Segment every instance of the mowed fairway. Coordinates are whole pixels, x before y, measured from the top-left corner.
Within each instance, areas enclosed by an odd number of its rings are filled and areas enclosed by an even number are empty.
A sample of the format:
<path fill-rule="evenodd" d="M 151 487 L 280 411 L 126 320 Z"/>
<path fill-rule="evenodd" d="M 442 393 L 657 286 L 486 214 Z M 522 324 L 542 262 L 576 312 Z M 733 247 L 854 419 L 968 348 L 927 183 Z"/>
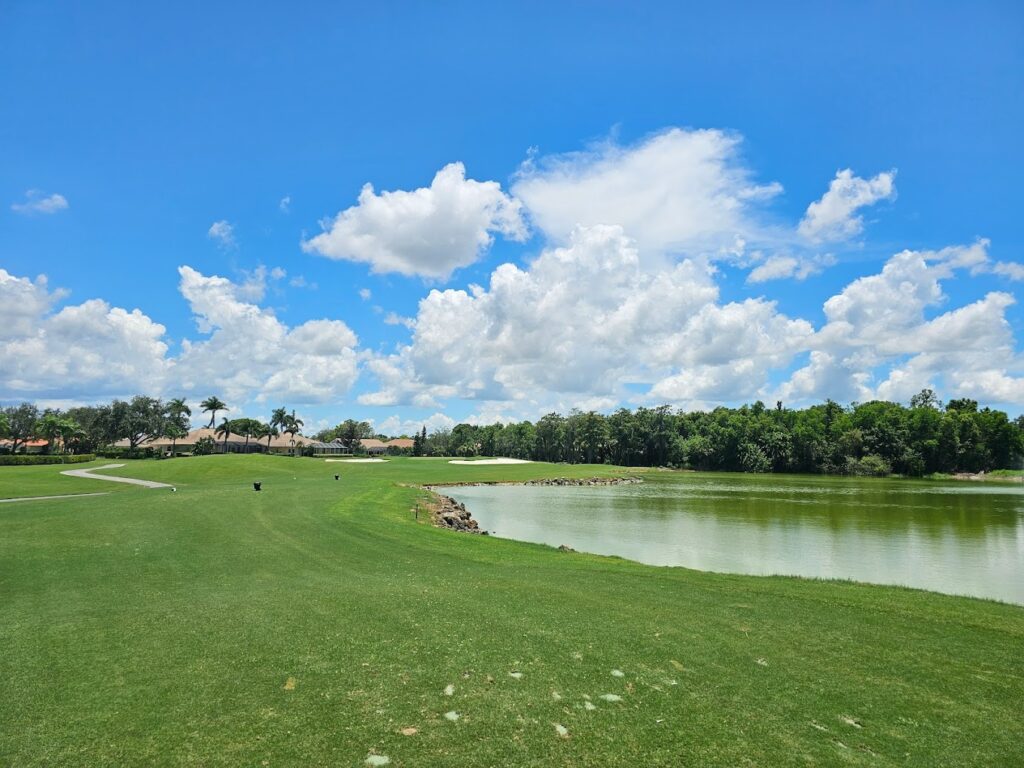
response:
<path fill-rule="evenodd" d="M 424 493 L 410 484 L 615 473 L 611 467 L 531 465 L 469 467 L 413 458 L 354 465 L 292 458 L 220 456 L 130 463 L 115 474 L 174 483 L 177 492 L 61 477 L 55 467 L 0 467 L 0 496 L 109 491 L 110 496 L 0 504 L 0 765 L 131 765 L 362 766 L 370 755 L 387 756 L 394 766 L 1024 765 L 1024 608 L 901 589 L 788 579 L 730 576 L 656 567 L 434 529 L 411 511 Z"/>

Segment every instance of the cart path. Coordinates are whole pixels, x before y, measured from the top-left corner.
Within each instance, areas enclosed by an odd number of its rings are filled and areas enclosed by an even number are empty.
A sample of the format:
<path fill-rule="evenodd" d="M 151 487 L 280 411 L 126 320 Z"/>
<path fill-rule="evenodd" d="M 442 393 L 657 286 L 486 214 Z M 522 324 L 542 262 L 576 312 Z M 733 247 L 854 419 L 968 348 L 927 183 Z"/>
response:
<path fill-rule="evenodd" d="M 85 497 L 100 496 L 109 495 L 109 492 L 94 492 L 92 493 L 69 494 L 29 497 L 21 497 L 0 499 L 0 503 L 6 503 L 32 501 L 62 499 Z"/>
<path fill-rule="evenodd" d="M 142 486 L 148 488 L 168 488 L 173 487 L 168 484 L 145 480 L 108 475 L 93 474 L 96 471 L 124 467 L 124 463 L 116 463 L 88 469 L 65 470 L 60 473 L 68 476 L 104 480 Z"/>

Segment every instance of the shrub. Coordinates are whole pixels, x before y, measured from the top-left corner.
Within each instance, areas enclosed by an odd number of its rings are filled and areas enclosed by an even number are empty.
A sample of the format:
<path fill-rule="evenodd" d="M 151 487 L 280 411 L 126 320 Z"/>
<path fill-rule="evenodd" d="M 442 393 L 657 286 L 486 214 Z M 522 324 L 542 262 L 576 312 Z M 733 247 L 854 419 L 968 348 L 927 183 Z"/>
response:
<path fill-rule="evenodd" d="M 207 436 L 199 439 L 194 445 L 192 453 L 196 456 L 203 455 L 209 455 L 215 453 L 216 449 L 216 443 L 212 437 Z"/>
<path fill-rule="evenodd" d="M 0 455 L 0 466 L 7 465 L 38 465 L 61 464 L 71 464 L 89 462 L 95 460 L 96 456 L 92 454 L 46 455 L 40 454 L 14 454 L 12 455 Z"/>
<path fill-rule="evenodd" d="M 121 459 L 143 459 L 152 458 L 158 454 L 154 448 L 149 447 L 145 448 L 110 448 L 96 452 L 98 455 L 104 458 Z"/>
<path fill-rule="evenodd" d="M 868 455 L 858 460 L 852 457 L 848 457 L 845 467 L 845 473 L 849 475 L 858 476 L 871 476 L 884 477 L 889 475 L 892 471 L 890 464 L 883 458 L 877 455 Z"/>
<path fill-rule="evenodd" d="M 761 447 L 753 443 L 745 442 L 740 449 L 740 459 L 742 468 L 744 472 L 753 473 L 765 473 L 771 471 L 771 464 L 770 460 Z"/>

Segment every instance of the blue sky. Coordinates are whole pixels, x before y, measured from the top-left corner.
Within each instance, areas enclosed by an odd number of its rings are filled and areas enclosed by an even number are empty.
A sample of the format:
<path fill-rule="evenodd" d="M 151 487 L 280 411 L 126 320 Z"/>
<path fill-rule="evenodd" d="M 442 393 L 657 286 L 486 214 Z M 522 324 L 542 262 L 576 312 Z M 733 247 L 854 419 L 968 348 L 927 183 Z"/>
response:
<path fill-rule="evenodd" d="M 127 3 L 10 2 L 0 8 L 0 268 L 8 275 L 0 399 L 70 403 L 144 390 L 193 398 L 216 392 L 250 416 L 282 404 L 306 413 L 311 424 L 354 416 L 397 430 L 430 419 L 533 418 L 552 406 L 605 409 L 664 400 L 687 408 L 781 396 L 791 403 L 879 396 L 899 399 L 922 382 L 949 396 L 971 392 L 982 401 L 1018 413 L 1023 408 L 1020 179 L 1024 170 L 1024 13 L 1018 3 L 737 4 L 515 3 L 304 4 L 302 9 L 181 3 L 157 9 Z M 404 222 L 407 198 L 380 198 L 383 219 L 358 204 L 369 182 L 377 194 L 430 188 L 436 173 L 461 162 L 465 176 L 452 187 L 474 215 L 498 208 L 517 222 L 486 220 L 477 233 L 494 243 L 470 249 L 450 274 L 436 274 L 458 242 L 440 219 Z M 637 249 L 640 266 L 630 282 L 606 293 L 608 279 L 575 295 L 558 280 L 582 285 L 594 273 L 590 260 Z M 491 274 L 504 262 L 516 265 L 529 284 L 502 294 L 491 289 Z M 818 226 L 801 224 L 841 171 L 851 169 Z M 565 318 L 583 311 L 627 340 L 623 349 Z M 342 211 L 352 211 L 345 231 L 335 230 L 329 259 L 310 244 Z M 482 291 L 465 302 L 419 306 L 432 289 Z M 663 191 L 666 209 L 626 210 L 653 188 Z M 665 323 L 635 314 L 623 318 L 629 304 L 664 307 Z M 572 270 L 545 267 L 545 254 L 568 248 Z M 911 339 L 955 339 L 945 350 L 935 341 L 896 346 L 880 329 Z M 730 322 L 762 335 L 763 343 L 736 344 Z M 389 268 L 375 255 L 389 241 L 406 273 Z M 752 281 L 751 272 L 770 261 L 784 277 Z M 924 254 L 883 270 L 893 255 L 907 249 Z M 293 372 L 268 383 L 275 362 Z M 198 274 L 185 289 L 179 266 Z M 674 294 L 651 287 L 677 280 Z M 853 195 L 869 202 L 830 206 Z M 572 224 L 592 228 L 573 239 Z"/>

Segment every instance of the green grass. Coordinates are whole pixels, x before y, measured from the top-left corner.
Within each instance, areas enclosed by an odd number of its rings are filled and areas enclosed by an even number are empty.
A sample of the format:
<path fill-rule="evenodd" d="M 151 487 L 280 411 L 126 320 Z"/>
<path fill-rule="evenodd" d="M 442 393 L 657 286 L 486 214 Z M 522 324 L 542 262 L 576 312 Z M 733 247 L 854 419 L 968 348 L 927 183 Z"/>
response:
<path fill-rule="evenodd" d="M 998 478 L 1014 478 L 1018 479 L 1024 477 L 1024 470 L 1002 469 L 998 469 L 986 474 L 990 476 Z"/>
<path fill-rule="evenodd" d="M 128 490 L 129 486 L 121 484 L 83 478 L 68 477 L 59 473 L 64 470 L 94 469 L 97 467 L 119 462 L 108 459 L 100 459 L 95 461 L 69 465 L 17 466 L 0 466 L 0 499 L 23 497 L 123 491 Z"/>
<path fill-rule="evenodd" d="M 967 482 L 1020 482 L 1024 477 L 1024 470 L 997 469 L 972 478 Z M 946 473 L 935 472 L 927 476 L 923 479 L 948 481 L 949 480 L 962 480 L 962 476 Z"/>
<path fill-rule="evenodd" d="M 1024 763 L 1024 608 L 903 589 L 793 579 L 732 576 L 663 568 L 440 530 L 413 519 L 419 483 L 609 474 L 611 467 L 524 465 L 466 467 L 412 458 L 349 466 L 305 459 L 228 456 L 137 462 L 112 472 L 174 483 L 177 493 L 60 477 L 58 467 L 0 467 L 0 497 L 15 488 L 31 494 L 111 490 L 112 496 L 0 505 L 0 765 L 243 765 L 360 766 L 371 752 L 390 756 L 393 766 L 1016 765 Z M 608 692 L 623 697 L 617 704 L 598 698 Z M 557 737 L 554 722 L 568 729 L 569 739 Z"/>

